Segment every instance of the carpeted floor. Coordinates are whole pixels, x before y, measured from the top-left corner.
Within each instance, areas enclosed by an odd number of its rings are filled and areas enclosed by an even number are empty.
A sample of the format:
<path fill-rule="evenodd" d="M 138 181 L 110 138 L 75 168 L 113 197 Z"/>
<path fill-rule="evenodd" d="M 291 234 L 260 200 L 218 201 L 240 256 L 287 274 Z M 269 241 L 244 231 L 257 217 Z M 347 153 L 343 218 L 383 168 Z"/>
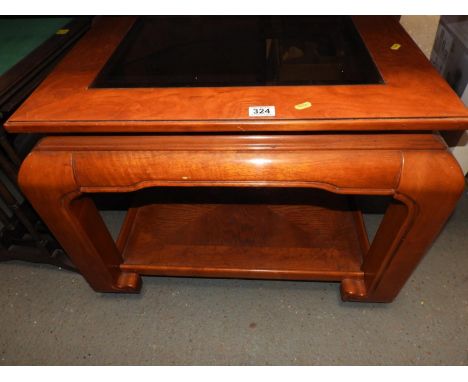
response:
<path fill-rule="evenodd" d="M 49 266 L 15 262 L 0 264 L 0 364 L 81 364 L 226 365 L 269 365 L 442 364 L 468 365 L 468 191 L 465 191 L 456 211 L 440 236 L 396 301 L 391 304 L 342 303 L 339 297 L 339 284 L 328 283 L 146 277 L 141 295 L 98 294 L 92 291 L 80 275 Z M 106 213 L 106 219 L 116 226 L 121 217 L 118 213 Z M 367 216 L 371 231 L 376 225 L 378 216 Z"/>

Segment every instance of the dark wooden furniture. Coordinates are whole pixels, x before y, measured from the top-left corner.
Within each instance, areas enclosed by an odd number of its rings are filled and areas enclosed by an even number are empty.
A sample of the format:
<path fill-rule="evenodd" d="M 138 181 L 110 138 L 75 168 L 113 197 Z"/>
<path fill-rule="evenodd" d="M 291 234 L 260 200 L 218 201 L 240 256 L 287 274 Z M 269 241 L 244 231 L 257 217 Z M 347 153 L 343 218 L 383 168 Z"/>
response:
<path fill-rule="evenodd" d="M 288 83 L 270 85 L 267 73 L 263 84 L 253 85 L 244 77 L 236 86 L 197 84 L 197 76 L 186 86 L 140 81 L 139 70 L 132 69 L 136 56 L 122 70 L 114 68 L 126 57 L 124 36 L 135 36 L 135 17 L 102 18 L 5 125 L 9 131 L 50 133 L 54 135 L 42 140 L 22 165 L 20 175 L 22 189 L 94 289 L 103 292 L 136 292 L 140 286 L 140 275 L 231 277 L 339 281 L 344 300 L 389 302 L 394 299 L 453 210 L 464 187 L 464 178 L 458 165 L 434 130 L 464 130 L 468 123 L 468 111 L 393 17 L 353 17 L 354 24 L 382 78 L 365 83 L 320 84 Z M 134 193 L 135 199 L 115 244 L 90 197 L 91 193 Z M 360 210 L 353 201 L 355 195 L 385 195 L 392 199 L 373 242 L 369 244 Z M 249 106 L 275 106 L 275 116 L 249 117 Z M 105 87 L 125 74 L 134 80 L 133 87 Z M 281 72 L 285 67 L 276 67 L 275 82 L 294 74 Z"/>
<path fill-rule="evenodd" d="M 3 128 L 3 123 L 32 92 L 70 48 L 85 32 L 91 24 L 91 17 L 64 18 L 60 17 L 0 17 L 0 170 L 4 176 L 0 178 L 0 199 L 3 203 L 0 209 L 0 261 L 19 260 L 48 263 L 69 269 L 74 268 L 57 241 L 21 194 L 17 185 L 17 175 L 21 162 L 40 138 L 40 134 L 6 134 Z"/>

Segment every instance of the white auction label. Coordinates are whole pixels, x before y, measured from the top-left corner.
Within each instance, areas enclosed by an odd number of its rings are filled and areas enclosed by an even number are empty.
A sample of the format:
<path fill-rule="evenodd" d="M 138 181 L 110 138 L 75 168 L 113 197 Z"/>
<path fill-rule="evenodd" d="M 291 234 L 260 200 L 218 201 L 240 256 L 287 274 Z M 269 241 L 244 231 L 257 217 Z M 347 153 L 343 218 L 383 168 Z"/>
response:
<path fill-rule="evenodd" d="M 249 109 L 249 117 L 274 117 L 275 115 L 275 106 L 250 106 Z"/>

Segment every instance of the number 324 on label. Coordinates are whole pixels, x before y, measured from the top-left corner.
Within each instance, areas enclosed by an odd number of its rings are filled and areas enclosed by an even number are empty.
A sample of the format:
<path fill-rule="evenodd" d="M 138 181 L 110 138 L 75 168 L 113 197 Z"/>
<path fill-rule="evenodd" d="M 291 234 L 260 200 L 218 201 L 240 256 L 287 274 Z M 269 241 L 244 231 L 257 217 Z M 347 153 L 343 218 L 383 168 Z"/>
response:
<path fill-rule="evenodd" d="M 250 107 L 249 108 L 249 117 L 274 117 L 276 113 L 275 112 L 275 106 L 252 106 Z"/>

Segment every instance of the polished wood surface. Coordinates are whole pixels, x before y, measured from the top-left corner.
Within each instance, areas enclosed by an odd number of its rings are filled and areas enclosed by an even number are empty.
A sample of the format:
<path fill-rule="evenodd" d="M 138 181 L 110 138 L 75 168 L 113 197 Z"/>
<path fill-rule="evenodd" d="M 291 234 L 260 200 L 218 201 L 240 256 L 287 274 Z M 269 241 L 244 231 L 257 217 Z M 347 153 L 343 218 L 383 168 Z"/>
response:
<path fill-rule="evenodd" d="M 89 87 L 134 22 L 134 17 L 102 17 L 41 86 L 10 119 L 6 126 L 9 131 L 55 133 L 41 141 L 20 167 L 19 182 L 25 194 L 95 291 L 107 292 L 138 292 L 142 275 L 272 278 L 339 281 L 343 300 L 389 303 L 396 297 L 453 210 L 465 184 L 462 172 L 435 130 L 467 129 L 468 111 L 393 17 L 353 17 L 357 28 L 384 79 L 385 84 L 361 85 L 257 87 L 99 89 Z M 133 193 L 137 196 L 116 243 L 112 239 L 91 197 L 91 193 Z M 369 244 L 361 213 L 353 203 L 354 195 L 384 195 L 392 199 L 373 242 Z M 248 118 L 248 106 L 276 105 L 275 118 Z M 294 108 L 305 101 L 312 103 L 310 108 Z M 395 42 L 402 46 L 397 50 L 389 49 Z"/>
<path fill-rule="evenodd" d="M 142 274 L 163 275 L 259 278 L 339 281 L 352 277 L 363 277 L 360 268 L 362 258 L 361 238 L 366 234 L 357 233 L 365 228 L 354 218 L 358 212 L 346 197 L 311 189 L 260 189 L 204 188 L 190 189 L 151 190 L 137 197 L 129 213 L 118 243 L 124 260 L 121 269 Z"/>
<path fill-rule="evenodd" d="M 141 274 L 192 275 L 219 277 L 251 277 L 340 280 L 343 300 L 390 302 L 394 299 L 448 218 L 464 188 L 464 178 L 459 167 L 436 134 L 395 134 L 319 135 L 257 136 L 111 137 L 52 137 L 44 139 L 22 164 L 19 180 L 24 192 L 55 234 L 93 288 L 99 291 L 139 291 Z M 91 192 L 128 192 L 153 187 L 164 187 L 161 195 L 174 195 L 174 186 L 185 188 L 190 195 L 187 200 L 164 200 L 159 204 L 138 202 L 130 211 L 118 242 L 114 243 L 90 197 Z M 388 195 L 394 198 L 369 249 L 360 213 L 335 197 L 325 201 L 324 192 L 345 195 Z M 294 188 L 325 190 L 306 200 L 283 197 L 272 203 L 270 197 L 256 198 L 252 204 L 241 198 L 245 187 L 280 188 L 294 195 Z M 203 187 L 234 187 L 239 190 L 234 197 L 224 193 L 224 199 L 210 198 Z M 194 198 L 194 186 L 204 197 L 204 204 Z M 242 246 L 253 240 L 253 250 Z M 337 248 L 328 247 L 333 241 Z"/>
<path fill-rule="evenodd" d="M 402 158 L 398 148 L 439 149 L 444 147 L 439 138 L 431 135 L 395 135 L 386 137 L 377 135 L 329 136 L 325 135 L 269 136 L 235 136 L 97 137 L 76 138 L 66 137 L 51 137 L 39 144 L 35 151 L 42 152 L 70 151 L 74 167 L 74 176 L 83 191 L 92 192 L 132 191 L 150 186 L 205 186 L 221 184 L 225 186 L 252 186 L 271 185 L 295 187 L 318 185 L 333 192 L 339 192 L 343 188 L 347 188 L 349 193 L 357 193 L 369 184 L 373 185 L 372 194 L 384 189 L 387 193 L 397 185 Z M 363 169 L 363 174 L 357 178 L 350 175 L 355 167 Z M 122 163 L 123 158 L 131 162 Z M 378 154 L 378 161 L 374 160 Z"/>
<path fill-rule="evenodd" d="M 420 130 L 467 129 L 468 112 L 456 95 L 426 59 L 420 50 L 393 17 L 373 17 L 353 17 L 356 26 L 384 79 L 385 84 L 365 85 L 310 86 L 194 88 L 95 89 L 89 86 L 135 21 L 133 17 L 111 17 L 101 19 L 61 63 L 52 74 L 22 106 L 5 125 L 8 130 L 18 132 L 82 133 L 101 132 L 134 132 L 275 131 Z M 248 118 L 248 107 L 257 105 L 276 105 L 276 118 Z M 294 106 L 308 101 L 313 105 L 309 108 L 298 110 Z M 395 43 L 402 45 L 398 50 L 389 49 Z"/>

